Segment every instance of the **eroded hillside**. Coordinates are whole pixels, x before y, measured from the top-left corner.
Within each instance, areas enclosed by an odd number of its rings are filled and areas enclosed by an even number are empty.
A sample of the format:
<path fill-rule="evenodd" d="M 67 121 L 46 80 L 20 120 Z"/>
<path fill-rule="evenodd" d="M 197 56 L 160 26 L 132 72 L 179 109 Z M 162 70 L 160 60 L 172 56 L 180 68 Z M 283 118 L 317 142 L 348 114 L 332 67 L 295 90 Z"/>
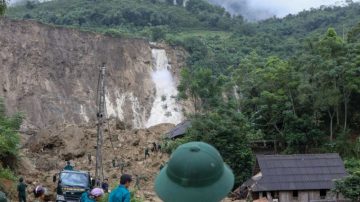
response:
<path fill-rule="evenodd" d="M 145 126 L 150 114 L 156 94 L 156 89 L 152 77 L 156 60 L 152 54 L 152 49 L 165 49 L 173 76 L 184 63 L 185 52 L 158 44 L 151 44 L 147 41 L 142 39 L 136 39 L 114 38 L 92 33 L 45 25 L 32 21 L 18 21 L 6 19 L 0 19 L 0 71 L 0 97 L 4 97 L 5 102 L 10 114 L 15 111 L 23 111 L 26 115 L 26 128 L 41 128 L 60 123 L 71 123 L 80 124 L 94 121 L 96 117 L 96 102 L 99 67 L 104 64 L 107 68 L 107 115 L 125 121 L 129 128 L 140 128 Z"/>

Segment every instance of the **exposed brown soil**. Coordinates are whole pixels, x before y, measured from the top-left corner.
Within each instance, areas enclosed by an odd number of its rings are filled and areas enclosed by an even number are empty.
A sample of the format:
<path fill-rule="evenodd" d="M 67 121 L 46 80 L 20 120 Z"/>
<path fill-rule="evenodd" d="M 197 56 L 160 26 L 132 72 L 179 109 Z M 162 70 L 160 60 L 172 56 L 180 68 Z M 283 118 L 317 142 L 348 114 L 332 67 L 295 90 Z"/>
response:
<path fill-rule="evenodd" d="M 54 190 L 56 186 L 52 181 L 52 176 L 57 173 L 65 166 L 65 161 L 70 160 L 76 170 L 81 170 L 88 171 L 94 175 L 95 171 L 96 131 L 94 126 L 85 126 L 68 125 L 64 124 L 41 130 L 33 136 L 27 140 L 22 150 L 22 159 L 19 171 L 29 185 L 28 190 L 29 196 L 35 185 L 41 184 L 49 189 L 49 195 L 55 195 Z M 113 167 L 112 161 L 116 160 L 117 164 L 124 163 L 126 166 L 122 172 L 135 176 L 135 174 L 147 179 L 139 181 L 141 190 L 137 191 L 137 195 L 147 201 L 157 201 L 153 188 L 153 182 L 157 172 L 159 171 L 160 164 L 168 160 L 168 154 L 161 152 L 150 152 L 150 158 L 144 159 L 144 151 L 145 147 L 151 148 L 153 142 L 160 142 L 163 135 L 174 126 L 170 124 L 163 124 L 147 129 L 122 130 L 117 128 L 117 124 L 113 123 L 105 132 L 103 150 L 103 158 L 104 176 L 109 179 L 109 184 L 112 186 L 118 184 L 121 173 L 120 167 Z M 92 158 L 92 162 L 89 164 L 88 153 Z"/>

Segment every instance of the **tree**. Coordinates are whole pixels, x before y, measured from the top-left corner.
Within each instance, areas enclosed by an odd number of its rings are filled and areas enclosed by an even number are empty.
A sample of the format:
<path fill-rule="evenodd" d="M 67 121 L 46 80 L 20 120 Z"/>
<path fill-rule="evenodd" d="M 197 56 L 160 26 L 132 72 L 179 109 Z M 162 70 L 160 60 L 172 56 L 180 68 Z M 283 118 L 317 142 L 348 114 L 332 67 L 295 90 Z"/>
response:
<path fill-rule="evenodd" d="M 318 45 L 319 53 L 322 58 L 322 66 L 321 64 L 318 73 L 317 71 L 318 86 L 322 93 L 318 94 L 318 106 L 324 110 L 326 110 L 329 116 L 330 122 L 330 141 L 332 141 L 334 132 L 333 128 L 333 121 L 336 114 L 337 122 L 339 125 L 339 106 L 341 97 L 340 84 L 340 80 L 342 72 L 344 68 L 343 63 L 344 48 L 344 44 L 340 37 L 338 37 L 336 32 L 334 28 L 329 28 L 326 34 L 320 41 Z"/>
<path fill-rule="evenodd" d="M 14 163 L 17 157 L 18 151 L 19 139 L 20 141 L 19 136 L 17 131 L 19 130 L 23 119 L 23 115 L 20 113 L 18 113 L 11 117 L 8 117 L 5 112 L 5 106 L 2 99 L 0 99 L 0 161 L 3 165 L 10 166 L 14 166 Z"/>
<path fill-rule="evenodd" d="M 251 175 L 254 161 L 253 154 L 249 145 L 249 138 L 253 133 L 253 132 L 245 117 L 240 113 L 235 110 L 233 105 L 230 104 L 225 106 L 217 108 L 217 109 L 202 115 L 196 114 L 191 118 L 192 126 L 187 133 L 192 141 L 201 141 L 209 143 L 217 148 L 227 164 L 233 169 L 235 176 L 235 187 L 246 181 Z"/>
<path fill-rule="evenodd" d="M 307 144 L 310 139 L 305 137 L 305 131 L 301 132 L 304 128 L 312 127 L 308 124 L 303 128 L 298 130 L 296 123 L 308 123 L 306 116 L 303 116 L 298 101 L 297 89 L 299 85 L 299 78 L 293 66 L 287 62 L 276 57 L 269 57 L 266 62 L 260 60 L 256 53 L 251 53 L 243 62 L 240 67 L 234 70 L 232 76 L 242 95 L 240 108 L 243 113 L 247 115 L 249 120 L 253 120 L 256 128 L 262 130 L 266 134 L 265 138 L 269 140 L 275 140 L 283 143 L 289 147 L 289 151 L 299 151 L 298 145 Z M 300 138 L 295 141 L 294 136 Z M 288 133 L 293 130 L 295 133 Z M 310 129 L 305 130 L 309 131 Z"/>
<path fill-rule="evenodd" d="M 226 81 L 226 77 L 221 75 L 218 76 L 214 75 L 211 69 L 203 68 L 199 68 L 192 71 L 186 68 L 184 68 L 181 73 L 181 79 L 180 83 L 178 87 L 180 99 L 190 99 L 194 105 L 195 111 L 200 113 L 205 112 L 217 107 L 222 101 L 222 97 L 223 87 Z"/>
<path fill-rule="evenodd" d="M 157 41 L 165 39 L 166 35 L 166 29 L 167 28 L 158 26 L 151 29 L 151 37 L 153 41 Z"/>
<path fill-rule="evenodd" d="M 354 201 L 360 201 L 360 172 L 357 172 L 349 176 L 342 180 L 335 181 L 335 192 L 339 192 L 345 196 L 345 197 Z"/>
<path fill-rule="evenodd" d="M 239 185 L 250 177 L 253 164 L 253 155 L 249 144 L 249 140 L 255 133 L 243 114 L 237 110 L 237 104 L 232 99 L 225 96 L 225 84 L 230 81 L 223 75 L 217 75 L 207 68 L 199 68 L 192 70 L 185 68 L 182 71 L 181 81 L 178 88 L 180 93 L 180 98 L 185 99 L 190 99 L 194 104 L 196 109 L 195 113 L 189 116 L 192 125 L 187 134 L 185 141 L 203 141 L 213 145 L 217 148 L 223 157 L 225 162 L 232 168 L 236 177 L 236 185 Z M 184 143 L 182 140 L 178 143 Z"/>
<path fill-rule="evenodd" d="M 4 15 L 7 7 L 6 0 L 0 0 L 0 16 Z"/>

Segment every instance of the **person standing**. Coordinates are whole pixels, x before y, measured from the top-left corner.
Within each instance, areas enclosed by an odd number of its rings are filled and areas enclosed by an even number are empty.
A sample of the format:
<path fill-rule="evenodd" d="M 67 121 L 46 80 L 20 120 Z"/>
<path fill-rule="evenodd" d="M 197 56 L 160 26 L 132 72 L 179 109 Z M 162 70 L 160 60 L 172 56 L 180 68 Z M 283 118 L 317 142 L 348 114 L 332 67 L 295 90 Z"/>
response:
<path fill-rule="evenodd" d="M 146 146 L 144 153 L 145 155 L 145 159 L 148 157 L 150 157 L 149 150 Z"/>
<path fill-rule="evenodd" d="M 135 186 L 139 191 L 140 189 L 140 178 L 136 173 L 135 175 Z"/>
<path fill-rule="evenodd" d="M 157 152 L 157 146 L 156 142 L 153 142 L 152 145 L 152 152 Z"/>
<path fill-rule="evenodd" d="M 111 192 L 109 198 L 108 202 L 130 202 L 130 193 L 128 189 L 132 181 L 132 177 L 131 176 L 127 174 L 123 174 L 120 179 L 120 184 L 116 189 Z"/>
<path fill-rule="evenodd" d="M 19 179 L 19 185 L 18 183 L 17 187 L 19 202 L 26 202 L 26 190 L 27 186 L 24 182 L 24 180 L 21 176 Z"/>
<path fill-rule="evenodd" d="M 105 191 L 103 192 L 108 193 L 108 189 L 109 185 L 108 183 L 108 179 L 104 179 L 104 180 L 101 185 L 101 188 Z"/>
<path fill-rule="evenodd" d="M 116 163 L 115 159 L 112 159 L 112 165 L 114 169 L 116 167 Z"/>
<path fill-rule="evenodd" d="M 95 181 L 95 186 L 100 187 L 101 183 L 101 181 L 98 177 Z"/>
<path fill-rule="evenodd" d="M 90 153 L 88 155 L 88 164 L 91 165 L 92 163 L 92 157 Z"/>
<path fill-rule="evenodd" d="M 140 184 L 141 180 L 147 181 L 147 177 L 146 176 L 140 175 L 135 174 L 135 188 L 138 190 L 140 190 Z"/>
<path fill-rule="evenodd" d="M 70 161 L 67 161 L 67 164 L 64 168 L 64 170 L 73 170 L 73 166 L 71 166 Z"/>
<path fill-rule="evenodd" d="M 121 174 L 123 174 L 124 173 L 125 163 L 126 162 L 120 162 L 120 166 Z"/>

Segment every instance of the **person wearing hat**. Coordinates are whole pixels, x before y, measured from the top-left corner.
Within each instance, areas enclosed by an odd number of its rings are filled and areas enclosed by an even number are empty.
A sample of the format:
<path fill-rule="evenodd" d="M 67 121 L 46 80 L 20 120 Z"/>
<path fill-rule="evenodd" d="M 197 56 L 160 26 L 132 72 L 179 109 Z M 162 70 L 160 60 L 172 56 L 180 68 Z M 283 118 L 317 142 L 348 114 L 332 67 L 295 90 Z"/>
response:
<path fill-rule="evenodd" d="M 110 193 L 108 202 L 130 202 L 130 193 L 128 189 L 132 181 L 132 177 L 131 176 L 127 174 L 123 174 L 120 179 L 120 185 L 114 190 Z"/>
<path fill-rule="evenodd" d="M 168 163 L 160 172 L 156 178 L 155 183 L 155 190 L 158 196 L 165 202 L 218 202 L 225 198 L 234 186 L 234 176 L 232 171 L 224 162 L 219 152 L 212 146 L 203 142 L 191 142 L 179 146 L 172 154 Z"/>
<path fill-rule="evenodd" d="M 104 194 L 104 193 L 103 189 L 99 188 L 96 188 L 92 189 L 90 193 L 87 192 L 83 193 L 80 199 L 80 202 L 92 202 L 101 201 L 101 199 Z"/>
<path fill-rule="evenodd" d="M 40 185 L 38 185 L 34 190 L 33 192 L 35 197 L 35 201 L 33 202 L 43 202 L 45 201 L 46 189 Z"/>
<path fill-rule="evenodd" d="M 17 187 L 19 202 L 26 202 L 26 190 L 27 186 L 24 182 L 24 180 L 21 176 L 19 179 L 19 185 L 18 183 Z"/>

